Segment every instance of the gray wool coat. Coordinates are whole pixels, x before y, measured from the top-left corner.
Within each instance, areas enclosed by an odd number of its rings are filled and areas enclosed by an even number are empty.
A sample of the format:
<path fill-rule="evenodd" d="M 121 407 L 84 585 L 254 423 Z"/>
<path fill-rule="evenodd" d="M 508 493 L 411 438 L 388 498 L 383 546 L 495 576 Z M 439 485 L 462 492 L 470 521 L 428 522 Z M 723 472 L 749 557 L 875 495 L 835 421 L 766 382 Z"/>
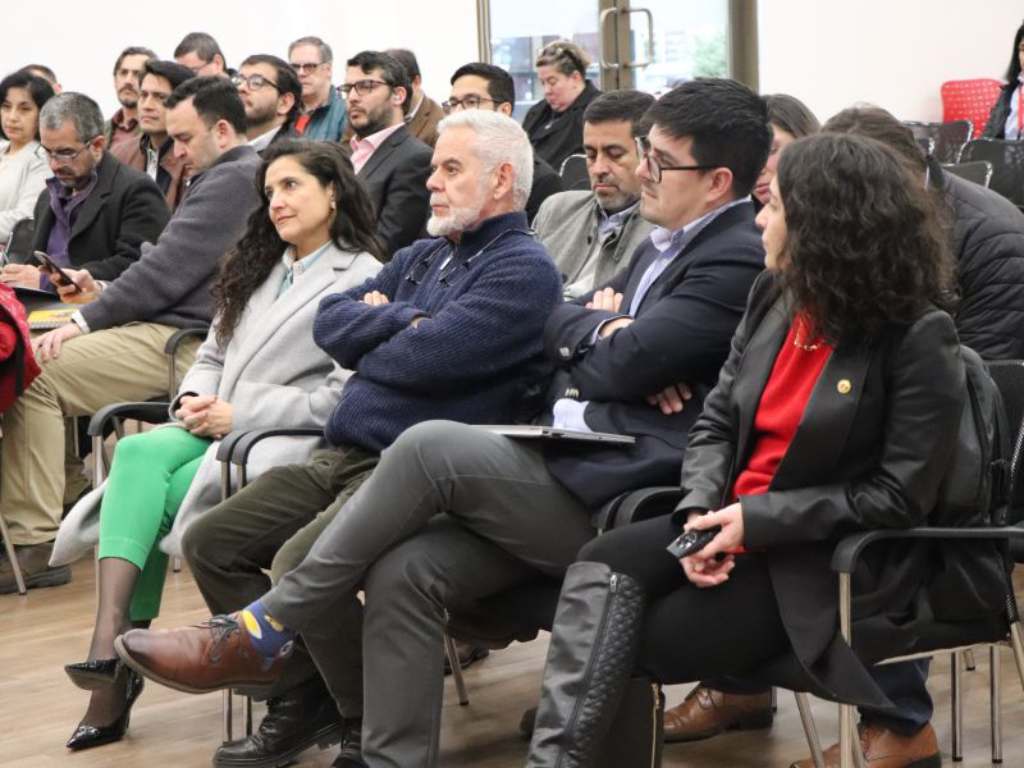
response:
<path fill-rule="evenodd" d="M 321 298 L 356 287 L 380 271 L 381 263 L 368 253 L 346 252 L 331 245 L 285 293 L 276 298 L 287 270 L 280 261 L 263 284 L 254 292 L 226 349 L 215 340 L 216 321 L 181 384 L 175 402 L 185 394 L 213 394 L 232 404 L 232 430 L 247 430 L 275 426 L 323 428 L 340 397 L 342 385 L 351 373 L 341 367 L 313 342 L 312 326 Z M 167 554 L 180 555 L 181 535 L 194 518 L 221 501 L 219 464 L 216 460 L 218 440 L 208 447 L 199 469 L 176 515 L 172 529 L 159 545 Z M 76 505 L 60 527 L 51 563 L 70 562 L 88 553 L 98 539 L 100 493 L 92 492 Z M 314 449 L 325 446 L 322 438 L 275 437 L 256 446 L 246 469 L 250 480 L 274 466 L 304 461 Z M 181 428 L 171 423 L 165 428 Z"/>

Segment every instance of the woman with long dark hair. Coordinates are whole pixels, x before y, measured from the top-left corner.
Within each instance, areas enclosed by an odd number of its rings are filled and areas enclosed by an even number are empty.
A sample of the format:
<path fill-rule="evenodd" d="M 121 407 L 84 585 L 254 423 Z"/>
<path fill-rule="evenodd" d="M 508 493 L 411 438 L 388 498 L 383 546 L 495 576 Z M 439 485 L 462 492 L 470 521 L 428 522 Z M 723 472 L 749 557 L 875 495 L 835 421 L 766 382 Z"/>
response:
<path fill-rule="evenodd" d="M 1024 81 L 1020 78 L 1024 66 L 1024 23 L 1015 32 L 1010 61 L 1005 76 L 1006 81 L 995 104 L 991 108 L 989 118 L 982 136 L 988 138 L 1014 140 L 1024 139 Z"/>
<path fill-rule="evenodd" d="M 146 626 L 158 613 L 167 560 L 188 521 L 220 501 L 217 441 L 230 431 L 275 426 L 322 428 L 338 400 L 347 373 L 314 343 L 311 328 L 321 298 L 356 287 L 379 271 L 384 253 L 376 237 L 373 209 L 341 148 L 334 144 L 284 140 L 270 147 L 256 179 L 263 203 L 251 216 L 246 233 L 223 261 L 214 289 L 216 312 L 214 323 L 170 409 L 174 424 L 118 441 L 111 472 L 102 494 L 99 521 L 98 612 L 87 661 L 65 667 L 74 684 L 92 692 L 89 709 L 66 746 L 77 750 L 121 739 L 127 728 L 130 709 L 141 690 L 141 678 L 116 661 L 113 639 L 132 626 Z M 67 561 L 91 549 L 89 519 L 95 510 L 95 499 L 81 502 L 62 525 L 55 548 L 54 561 Z M 250 476 L 278 463 L 302 461 L 319 442 L 315 439 L 275 438 L 249 468 Z"/>
<path fill-rule="evenodd" d="M 55 94 L 48 81 L 25 71 L 19 71 L 6 76 L 0 83 L 0 147 L 0 244 L 5 244 L 18 220 L 32 217 L 38 197 L 45 187 L 46 179 L 52 175 L 47 161 L 40 151 L 39 138 L 39 113 L 45 103 Z"/>
<path fill-rule="evenodd" d="M 775 175 L 781 151 L 793 141 L 818 132 L 820 128 L 820 124 L 816 117 L 802 101 L 787 94 L 771 94 L 763 97 L 768 109 L 769 122 L 773 137 L 768 159 L 758 178 L 752 193 L 758 205 L 763 207 L 768 201 L 771 182 Z"/>
<path fill-rule="evenodd" d="M 528 766 L 592 766 L 633 671 L 661 683 L 679 683 L 706 678 L 750 678 L 780 660 L 792 658 L 807 689 L 830 698 L 877 708 L 888 703 L 838 631 L 836 583 L 829 564 L 835 540 L 852 531 L 926 524 L 936 502 L 966 394 L 957 334 L 948 310 L 953 298 L 953 262 L 930 196 L 889 149 L 869 138 L 827 134 L 797 140 L 782 153 L 767 205 L 759 215 L 768 270 L 756 281 L 728 359 L 690 434 L 682 469 L 682 498 L 674 514 L 616 529 L 585 546 L 567 573 L 555 621 Z M 873 548 L 854 582 L 861 618 L 912 644 L 917 599 L 937 563 L 915 545 Z M 704 548 L 680 559 L 665 549 L 684 530 L 718 531 Z"/>

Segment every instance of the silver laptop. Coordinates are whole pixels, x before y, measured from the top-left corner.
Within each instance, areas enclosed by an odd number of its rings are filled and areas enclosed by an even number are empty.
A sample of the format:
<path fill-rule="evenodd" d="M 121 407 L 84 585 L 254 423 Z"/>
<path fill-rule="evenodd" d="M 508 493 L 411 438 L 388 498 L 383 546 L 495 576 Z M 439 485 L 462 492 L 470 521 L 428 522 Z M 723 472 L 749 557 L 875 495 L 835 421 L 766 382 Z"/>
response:
<path fill-rule="evenodd" d="M 477 425 L 493 433 L 515 438 L 534 439 L 569 440 L 627 445 L 633 444 L 637 441 L 634 436 L 613 433 L 593 432 L 559 428 L 539 425 Z"/>

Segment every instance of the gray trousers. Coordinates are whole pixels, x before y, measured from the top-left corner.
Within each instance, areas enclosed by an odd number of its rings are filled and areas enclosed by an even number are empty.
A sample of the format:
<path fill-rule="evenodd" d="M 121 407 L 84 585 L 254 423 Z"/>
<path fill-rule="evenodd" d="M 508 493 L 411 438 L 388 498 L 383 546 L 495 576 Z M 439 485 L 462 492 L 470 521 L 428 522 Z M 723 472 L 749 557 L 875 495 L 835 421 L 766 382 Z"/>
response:
<path fill-rule="evenodd" d="M 382 455 L 377 468 L 326 527 L 301 565 L 285 575 L 261 600 L 270 614 L 301 634 L 336 699 L 352 698 L 339 687 L 354 668 L 342 636 L 355 628 L 345 621 L 360 585 L 365 587 L 366 605 L 363 620 L 363 758 L 373 768 L 406 768 L 438 765 L 438 739 L 442 692 L 444 611 L 535 578 L 538 572 L 559 576 L 574 559 L 579 548 L 595 535 L 587 509 L 550 475 L 538 446 L 528 441 L 516 441 L 459 423 L 425 422 L 407 430 Z"/>

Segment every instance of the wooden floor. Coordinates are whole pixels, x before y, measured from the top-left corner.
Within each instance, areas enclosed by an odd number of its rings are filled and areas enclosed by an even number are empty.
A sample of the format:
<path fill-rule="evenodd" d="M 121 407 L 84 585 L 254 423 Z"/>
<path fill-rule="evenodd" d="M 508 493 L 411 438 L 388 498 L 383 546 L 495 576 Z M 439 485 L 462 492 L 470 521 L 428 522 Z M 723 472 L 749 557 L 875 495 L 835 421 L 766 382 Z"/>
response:
<path fill-rule="evenodd" d="M 27 597 L 0 596 L 0 767 L 15 768 L 138 766 L 205 767 L 221 737 L 221 695 L 189 696 L 150 683 L 135 707 L 130 731 L 123 742 L 72 755 L 62 746 L 83 713 L 88 695 L 70 685 L 61 665 L 84 658 L 93 619 L 94 582 L 91 562 L 76 564 L 72 585 L 30 592 Z M 546 646 L 543 639 L 499 652 L 465 673 L 471 699 L 469 707 L 458 706 L 451 683 L 447 683 L 442 738 L 444 768 L 508 768 L 523 766 L 526 745 L 515 736 L 521 711 L 534 704 Z M 770 731 L 727 736 L 692 745 L 667 745 L 664 766 L 676 768 L 754 768 L 786 765 L 807 753 L 792 696 L 781 692 L 775 727 Z M 978 670 L 966 673 L 966 767 L 990 766 L 989 750 L 987 654 L 978 653 Z M 1024 766 L 1024 698 L 1009 651 L 1004 649 L 1002 668 L 1005 766 Z M 208 614 L 187 571 L 169 577 L 160 626 L 173 626 L 202 619 Z M 935 725 L 949 766 L 949 736 L 948 663 L 935 663 L 930 683 L 937 702 Z M 826 744 L 835 739 L 835 706 L 816 700 L 813 711 Z M 327 768 L 335 753 L 312 751 L 305 753 L 298 766 Z M 667 690 L 670 705 L 683 697 L 685 687 Z"/>

